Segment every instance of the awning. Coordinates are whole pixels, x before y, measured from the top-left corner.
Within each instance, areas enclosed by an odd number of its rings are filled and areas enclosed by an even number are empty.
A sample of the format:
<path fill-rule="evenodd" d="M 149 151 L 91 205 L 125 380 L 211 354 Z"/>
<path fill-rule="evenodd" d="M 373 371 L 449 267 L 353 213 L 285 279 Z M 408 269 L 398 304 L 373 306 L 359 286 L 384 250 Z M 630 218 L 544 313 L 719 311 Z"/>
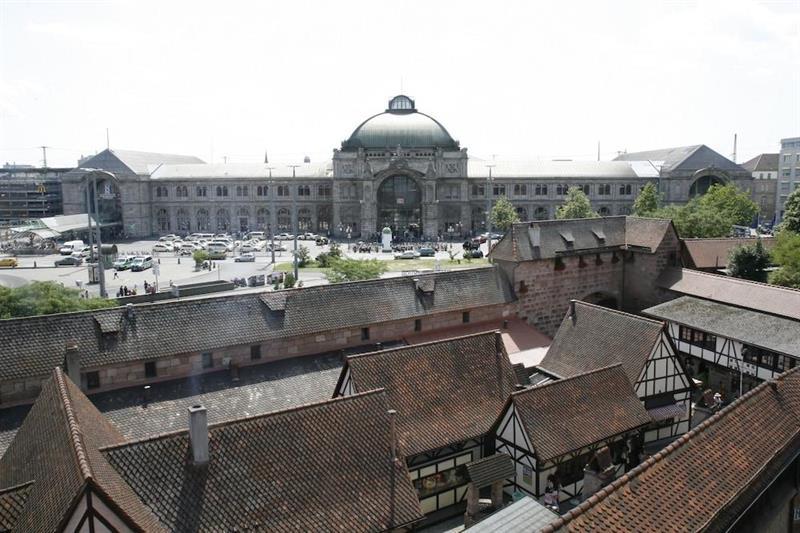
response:
<path fill-rule="evenodd" d="M 653 421 L 659 421 L 671 418 L 679 418 L 683 416 L 687 413 L 687 407 L 685 403 L 678 403 L 655 408 L 646 411 Z"/>
<path fill-rule="evenodd" d="M 41 222 L 49 229 L 57 232 L 64 233 L 70 231 L 79 231 L 88 229 L 88 219 L 87 214 L 83 213 L 84 214 L 63 215 L 41 218 Z M 92 216 L 92 223 L 94 228 L 96 225 L 96 220 L 94 216 Z"/>

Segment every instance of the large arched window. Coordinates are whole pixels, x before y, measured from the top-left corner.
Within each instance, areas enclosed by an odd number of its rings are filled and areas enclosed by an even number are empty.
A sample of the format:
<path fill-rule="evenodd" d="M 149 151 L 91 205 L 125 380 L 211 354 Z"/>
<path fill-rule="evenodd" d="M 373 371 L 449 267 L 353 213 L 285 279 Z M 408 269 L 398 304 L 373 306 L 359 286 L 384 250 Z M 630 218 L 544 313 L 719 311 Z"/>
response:
<path fill-rule="evenodd" d="M 244 232 L 249 231 L 249 211 L 247 207 L 242 207 L 238 209 L 237 215 L 239 231 Z"/>
<path fill-rule="evenodd" d="M 198 231 L 210 231 L 210 218 L 208 210 L 204 209 L 199 209 L 196 214 L 196 222 Z"/>
<path fill-rule="evenodd" d="M 265 208 L 259 208 L 256 213 L 256 222 L 257 230 L 263 231 L 267 229 L 269 223 L 269 219 L 270 215 L 269 210 Z"/>
<path fill-rule="evenodd" d="M 170 224 L 168 211 L 165 209 L 159 209 L 156 216 L 158 229 L 163 232 L 170 230 Z"/>
<path fill-rule="evenodd" d="M 216 196 L 219 197 L 227 197 L 228 195 L 228 189 L 226 185 L 221 185 L 223 186 L 217 186 L 216 189 Z"/>
<path fill-rule="evenodd" d="M 317 207 L 317 231 L 324 233 L 330 232 L 332 227 L 332 211 L 330 205 L 322 205 Z"/>
<path fill-rule="evenodd" d="M 298 227 L 299 231 L 308 232 L 313 229 L 313 224 L 312 219 L 311 210 L 307 208 L 301 208 L 298 212 Z"/>
<path fill-rule="evenodd" d="M 378 208 L 378 227 L 375 231 L 379 231 L 384 227 L 390 227 L 395 235 L 412 236 L 419 236 L 422 232 L 422 213 L 421 208 L 422 192 L 416 181 L 409 176 L 391 176 L 382 182 L 377 192 Z"/>
<path fill-rule="evenodd" d="M 713 185 L 724 185 L 725 181 L 717 176 L 711 175 L 704 175 L 694 181 L 690 187 L 689 193 L 689 197 L 692 198 L 696 196 L 700 196 L 706 194 Z"/>
<path fill-rule="evenodd" d="M 601 206 L 598 211 L 598 214 L 602 217 L 606 217 L 611 215 L 611 211 L 609 207 L 605 206 Z"/>
<path fill-rule="evenodd" d="M 259 185 L 256 190 L 257 196 L 261 197 L 269 195 L 268 194 L 268 186 L 266 185 Z"/>
<path fill-rule="evenodd" d="M 478 232 L 485 231 L 486 227 L 486 211 L 484 207 L 477 206 L 473 206 L 471 210 L 471 231 L 476 233 Z"/>
<path fill-rule="evenodd" d="M 176 214 L 176 218 L 177 230 L 183 232 L 187 232 L 191 230 L 190 223 L 190 219 L 188 211 L 183 208 L 179 208 Z"/>
<path fill-rule="evenodd" d="M 156 187 L 156 197 L 160 198 L 164 198 L 168 197 L 168 190 L 166 186 L 164 186 L 160 185 Z"/>
<path fill-rule="evenodd" d="M 279 232 L 286 232 L 290 231 L 291 227 L 291 218 L 289 210 L 285 208 L 280 208 L 277 213 L 277 228 Z"/>
<path fill-rule="evenodd" d="M 217 210 L 216 217 L 216 225 L 217 231 L 221 232 L 225 232 L 229 231 L 230 227 L 230 212 L 226 209 L 222 208 Z"/>
<path fill-rule="evenodd" d="M 528 212 L 526 208 L 524 207 L 516 207 L 516 212 L 518 216 L 520 221 L 527 221 L 529 220 L 528 216 Z"/>
<path fill-rule="evenodd" d="M 538 207 L 534 210 L 534 220 L 547 220 L 549 217 L 549 213 L 547 208 L 545 207 L 540 207 L 542 206 Z"/>

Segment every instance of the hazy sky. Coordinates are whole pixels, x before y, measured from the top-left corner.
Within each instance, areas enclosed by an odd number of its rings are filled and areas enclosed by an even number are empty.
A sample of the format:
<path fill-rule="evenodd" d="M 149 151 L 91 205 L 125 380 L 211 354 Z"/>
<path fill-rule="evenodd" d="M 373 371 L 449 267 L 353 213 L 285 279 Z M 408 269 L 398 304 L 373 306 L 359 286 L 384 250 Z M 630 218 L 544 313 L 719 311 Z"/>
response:
<path fill-rule="evenodd" d="M 123 2 L 84 1 L 50 2 L 0 0 L 0 161 L 41 164 L 41 145 L 48 145 L 48 165 L 74 165 L 79 156 L 105 149 L 107 127 L 112 148 L 192 154 L 209 161 L 259 162 L 267 149 L 272 160 L 326 159 L 362 120 L 385 109 L 388 99 L 402 90 L 416 99 L 418 109 L 437 118 L 472 156 L 523 159 L 568 157 L 594 159 L 600 140 L 603 159 L 611 159 L 617 149 L 630 151 L 702 143 L 730 156 L 735 132 L 739 135 L 739 162 L 765 151 L 778 151 L 780 138 L 800 135 L 800 0 L 763 3 L 746 0 L 725 0 L 705 2 L 605 1 L 503 2 L 383 1 Z"/>

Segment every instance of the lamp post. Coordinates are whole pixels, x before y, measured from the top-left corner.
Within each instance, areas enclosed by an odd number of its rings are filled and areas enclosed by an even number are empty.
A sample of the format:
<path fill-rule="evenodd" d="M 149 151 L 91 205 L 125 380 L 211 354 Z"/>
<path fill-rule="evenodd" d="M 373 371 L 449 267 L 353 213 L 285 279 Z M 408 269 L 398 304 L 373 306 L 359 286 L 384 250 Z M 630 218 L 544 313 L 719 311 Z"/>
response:
<path fill-rule="evenodd" d="M 86 180 L 87 192 L 87 215 L 90 239 L 90 260 L 94 259 L 94 250 L 91 243 L 92 225 L 92 208 L 94 211 L 95 217 L 95 221 L 97 228 L 96 242 L 98 253 L 97 262 L 101 297 L 107 298 L 104 267 L 103 263 L 101 250 L 102 246 L 101 229 L 97 195 L 97 175 L 116 181 L 116 176 L 109 172 L 97 169 L 89 169 L 81 168 L 80 170 L 84 172 L 84 176 Z M 92 186 L 92 195 L 89 194 L 89 187 Z M 89 202 L 90 196 L 93 196 L 93 202 Z"/>
<path fill-rule="evenodd" d="M 272 223 L 272 218 L 277 216 L 275 209 L 275 196 L 276 192 L 274 189 L 274 181 L 272 181 L 272 173 L 273 167 L 265 167 L 269 172 L 269 176 L 270 180 L 268 185 L 267 194 L 270 199 L 271 207 L 270 216 L 267 222 L 270 231 L 271 249 L 271 263 L 275 265 L 275 252 L 274 231 L 274 227 Z"/>
<path fill-rule="evenodd" d="M 491 212 L 492 172 L 492 168 L 496 165 L 490 164 L 485 166 L 488 168 L 486 199 L 487 204 L 486 213 L 486 221 L 487 243 L 487 254 L 491 249 Z"/>
<path fill-rule="evenodd" d="M 297 233 L 298 229 L 297 204 L 296 202 L 297 192 L 297 186 L 295 182 L 296 174 L 296 168 L 301 165 L 288 165 L 288 167 L 292 169 L 292 183 L 293 183 L 291 192 L 292 202 L 292 221 L 294 241 L 293 263 L 293 267 L 295 282 L 299 282 L 298 261 L 298 237 Z"/>

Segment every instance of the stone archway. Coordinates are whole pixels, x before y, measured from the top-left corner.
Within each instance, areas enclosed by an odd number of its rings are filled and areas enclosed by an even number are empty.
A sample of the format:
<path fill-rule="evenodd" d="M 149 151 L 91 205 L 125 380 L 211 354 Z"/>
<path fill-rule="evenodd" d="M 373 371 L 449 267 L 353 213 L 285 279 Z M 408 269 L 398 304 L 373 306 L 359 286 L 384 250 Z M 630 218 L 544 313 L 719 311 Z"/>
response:
<path fill-rule="evenodd" d="M 619 300 L 617 296 L 611 293 L 601 291 L 597 291 L 587 295 L 581 299 L 582 301 L 611 309 L 619 309 Z"/>
<path fill-rule="evenodd" d="M 713 185 L 724 185 L 728 182 L 726 179 L 713 173 L 706 173 L 696 178 L 689 187 L 689 198 L 692 198 L 706 194 Z"/>

